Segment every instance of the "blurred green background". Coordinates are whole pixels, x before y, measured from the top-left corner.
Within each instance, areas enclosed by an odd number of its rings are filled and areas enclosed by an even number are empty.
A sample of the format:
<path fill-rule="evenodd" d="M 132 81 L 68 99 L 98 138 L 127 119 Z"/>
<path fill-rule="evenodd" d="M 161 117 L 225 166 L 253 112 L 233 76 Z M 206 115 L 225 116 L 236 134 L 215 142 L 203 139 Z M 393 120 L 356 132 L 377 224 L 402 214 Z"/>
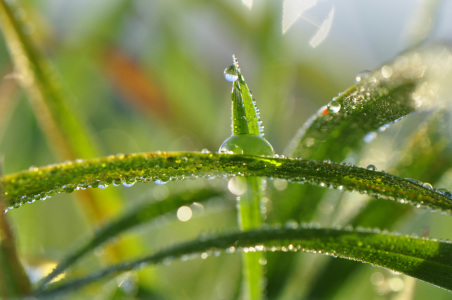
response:
<path fill-rule="evenodd" d="M 282 153 L 297 130 L 319 108 L 353 83 L 357 72 L 373 69 L 391 59 L 409 45 L 406 32 L 419 7 L 414 1 L 380 1 L 376 2 L 348 1 L 322 1 L 303 15 L 320 24 L 334 4 L 336 12 L 331 30 L 325 41 L 316 48 L 309 47 L 309 41 L 318 28 L 300 18 L 284 36 L 281 29 L 283 9 L 282 1 L 261 0 L 254 2 L 252 9 L 247 8 L 238 0 L 209 1 L 197 0 L 188 1 L 176 0 L 135 1 L 113 0 L 105 1 L 29 0 L 17 2 L 24 8 L 15 16 L 25 20 L 35 43 L 55 64 L 67 93 L 71 95 L 76 106 L 82 111 L 101 147 L 103 155 L 157 151 L 200 151 L 205 148 L 214 152 L 230 134 L 230 84 L 224 80 L 223 69 L 232 63 L 231 54 L 237 55 L 244 75 L 260 109 L 266 137 L 278 153 Z M 92 230 L 71 195 L 59 195 L 43 202 L 22 207 L 9 213 L 18 239 L 19 250 L 27 265 L 36 266 L 60 260 L 68 248 Z M 9 75 L 13 69 L 4 41 L 0 40 L 0 153 L 4 158 L 4 175 L 37 166 L 60 162 L 46 141 L 23 92 Z M 158 290 L 169 297 L 231 298 L 239 283 L 240 261 L 238 256 L 223 256 L 219 259 L 185 263 L 182 269 L 178 263 L 158 267 Z M 235 227 L 235 200 L 231 197 L 227 202 L 216 202 L 194 212 L 194 219 L 186 223 L 175 222 L 176 216 L 170 216 L 160 224 L 135 231 L 130 235 L 150 236 L 145 253 L 179 239 L 186 239 L 200 233 Z M 399 129 L 423 118 L 401 122 L 376 139 L 363 155 L 360 165 L 375 164 L 380 169 L 388 166 L 406 132 Z M 161 199 L 174 190 L 206 185 L 225 186 L 225 180 L 172 182 L 162 186 L 143 184 L 130 188 L 116 187 L 124 196 L 126 207 L 151 199 Z M 427 226 L 433 236 L 445 238 L 452 236 L 444 227 L 447 221 L 444 216 L 421 213 L 399 229 L 421 233 Z M 450 37 L 452 27 L 449 20 L 452 10 L 451 3 L 444 1 L 432 21 L 436 24 L 428 41 L 436 41 Z M 100 263 L 92 257 L 78 266 L 79 272 L 97 269 Z M 439 292 L 438 297 L 448 296 L 427 285 L 427 292 Z M 270 188 L 278 190 L 281 183 L 271 183 Z M 349 288 L 349 298 L 360 287 Z M 378 293 L 371 289 L 370 294 L 377 298 Z M 367 280 L 367 287 L 372 288 L 371 280 Z M 349 199 L 360 198 L 352 194 Z M 341 193 L 333 191 L 334 197 Z"/>

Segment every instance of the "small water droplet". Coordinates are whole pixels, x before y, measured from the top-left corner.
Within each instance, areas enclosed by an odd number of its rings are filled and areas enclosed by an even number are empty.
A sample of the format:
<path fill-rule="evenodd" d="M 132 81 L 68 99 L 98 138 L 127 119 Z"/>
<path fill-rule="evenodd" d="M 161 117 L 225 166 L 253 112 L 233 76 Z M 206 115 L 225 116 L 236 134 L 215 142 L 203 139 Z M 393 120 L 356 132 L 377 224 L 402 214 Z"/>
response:
<path fill-rule="evenodd" d="M 355 78 L 355 83 L 359 83 L 364 79 L 370 76 L 371 72 L 366 70 L 367 71 L 363 71 L 357 74 Z"/>
<path fill-rule="evenodd" d="M 168 181 L 168 180 L 167 180 L 158 179 L 154 180 L 154 183 L 158 185 L 163 185 L 169 182 Z"/>
<path fill-rule="evenodd" d="M 387 130 L 390 126 L 389 124 L 385 124 L 385 125 L 380 126 L 378 129 L 379 132 L 383 132 Z"/>
<path fill-rule="evenodd" d="M 378 170 L 377 169 L 375 165 L 370 164 L 367 166 L 367 170 L 374 171 Z"/>
<path fill-rule="evenodd" d="M 331 102 L 328 106 L 329 110 L 334 113 L 338 113 L 339 112 L 341 108 L 341 104 L 338 103 L 333 101 L 334 102 Z"/>
<path fill-rule="evenodd" d="M 427 189 L 432 190 L 433 188 L 431 184 L 426 182 L 422 184 L 423 187 Z"/>
<path fill-rule="evenodd" d="M 237 80 L 238 78 L 237 70 L 236 69 L 235 65 L 232 65 L 228 67 L 224 70 L 224 75 L 226 80 L 230 82 L 233 82 Z"/>
<path fill-rule="evenodd" d="M 201 153 L 211 153 L 211 151 L 207 150 L 209 149 L 203 148 L 201 151 Z"/>

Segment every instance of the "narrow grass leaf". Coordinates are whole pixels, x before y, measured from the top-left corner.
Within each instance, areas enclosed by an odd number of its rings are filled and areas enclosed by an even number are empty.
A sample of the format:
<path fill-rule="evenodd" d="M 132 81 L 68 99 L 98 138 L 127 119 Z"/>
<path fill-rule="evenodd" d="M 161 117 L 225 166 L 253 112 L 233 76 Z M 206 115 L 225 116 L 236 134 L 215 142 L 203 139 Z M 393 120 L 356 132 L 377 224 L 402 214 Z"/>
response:
<path fill-rule="evenodd" d="M 418 207 L 423 206 L 449 213 L 452 208 L 452 199 L 449 191 L 433 189 L 431 185 L 411 179 L 403 179 L 390 174 L 349 165 L 309 160 L 226 154 L 178 152 L 173 153 L 149 153 L 122 155 L 90 160 L 71 162 L 34 169 L 6 176 L 0 178 L 0 185 L 4 192 L 4 197 L 9 208 L 17 207 L 27 202 L 32 202 L 39 199 L 44 199 L 57 193 L 73 192 L 78 189 L 105 187 L 112 184 L 163 181 L 202 177 L 249 176 L 280 178 L 299 183 L 307 183 L 320 186 L 362 192 L 379 198 L 394 200 L 404 203 L 408 203 Z"/>
<path fill-rule="evenodd" d="M 222 144 L 219 151 L 221 153 L 230 153 L 251 155 L 270 156 L 274 154 L 273 148 L 269 142 L 263 138 L 264 133 L 262 124 L 259 117 L 259 112 L 254 100 L 241 72 L 237 59 L 233 55 L 233 64 L 224 71 L 226 80 L 232 81 L 232 91 L 231 95 L 232 105 L 232 136 L 225 140 Z M 262 209 L 265 185 L 263 183 L 261 178 L 255 177 L 250 177 L 246 178 L 235 178 L 231 179 L 230 183 L 242 185 L 243 191 L 239 193 L 231 191 L 237 196 L 238 218 L 238 223 L 240 230 L 244 231 L 262 226 L 264 218 Z M 261 262 L 264 258 L 262 253 L 244 253 L 242 256 L 242 268 L 243 272 L 242 291 L 243 298 L 254 300 L 262 299 L 264 294 L 265 281 L 263 275 L 265 273 Z"/>
<path fill-rule="evenodd" d="M 83 278 L 54 284 L 47 290 L 36 296 L 49 296 L 77 289 L 101 279 L 122 272 L 138 269 L 148 264 L 160 263 L 165 260 L 172 260 L 182 257 L 199 257 L 199 253 L 226 252 L 273 251 L 302 251 L 311 252 L 367 263 L 402 273 L 452 291 L 452 244 L 448 242 L 416 237 L 382 233 L 364 230 L 347 230 L 323 228 L 313 228 L 309 226 L 303 226 L 298 228 L 259 229 L 244 232 L 224 234 L 195 240 L 184 243 L 165 249 L 150 256 L 134 261 L 113 266 Z"/>
<path fill-rule="evenodd" d="M 17 7 L 12 3 L 5 1 L 0 1 L 0 27 L 4 35 L 5 41 L 15 66 L 14 76 L 28 94 L 30 102 L 41 127 L 47 138 L 49 145 L 62 160 L 73 160 L 79 158 L 92 158 L 100 156 L 96 142 L 82 114 L 77 108 L 72 98 L 62 87 L 57 72 L 52 64 L 42 55 L 33 42 L 29 33 L 25 30 L 26 26 L 25 21 L 14 17 L 21 8 Z M 102 220 L 109 215 L 113 215 L 119 211 L 121 206 L 121 200 L 119 196 L 110 191 L 99 194 L 92 191 L 78 194 L 83 203 L 82 208 L 88 213 L 88 217 L 96 222 Z M 101 203 L 104 198 L 109 198 L 109 206 L 105 207 Z"/>
<path fill-rule="evenodd" d="M 12 230 L 5 214 L 1 212 L 4 208 L 4 199 L 1 187 L 0 185 L 0 298 L 21 298 L 30 294 L 31 292 L 31 285 L 28 277 L 19 259 Z M 0 156 L 0 175 L 2 172 L 2 159 Z"/>

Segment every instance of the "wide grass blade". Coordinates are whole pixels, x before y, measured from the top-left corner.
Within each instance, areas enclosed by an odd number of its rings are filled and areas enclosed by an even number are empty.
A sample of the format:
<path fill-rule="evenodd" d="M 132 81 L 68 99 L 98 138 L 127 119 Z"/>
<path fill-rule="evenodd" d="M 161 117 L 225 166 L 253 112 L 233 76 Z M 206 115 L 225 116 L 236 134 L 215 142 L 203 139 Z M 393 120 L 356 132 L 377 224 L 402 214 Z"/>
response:
<path fill-rule="evenodd" d="M 356 84 L 337 96 L 328 104 L 320 108 L 318 112 L 307 121 L 292 140 L 285 152 L 288 156 L 322 160 L 342 161 L 351 153 L 358 153 L 364 144 L 371 141 L 381 129 L 386 129 L 388 124 L 395 122 L 413 112 L 432 108 L 436 109 L 446 105 L 443 101 L 450 91 L 449 81 L 451 76 L 451 68 L 450 64 L 451 50 L 446 46 L 432 46 L 421 50 L 417 50 L 405 53 L 372 72 L 363 73 L 358 75 Z M 300 186 L 292 185 L 287 187 L 283 194 L 278 195 L 279 209 L 274 211 L 272 218 L 279 222 L 291 219 L 309 222 L 325 192 L 313 186 Z M 271 297 L 279 293 L 280 286 L 275 286 L 273 282 L 283 282 L 280 274 L 288 274 L 286 271 L 294 262 L 282 263 L 289 258 L 277 258 L 274 264 L 269 258 L 269 292 Z M 271 275 L 274 268 L 279 269 L 275 276 Z M 405 176 L 419 178 L 413 173 Z M 293 201 L 294 196 L 302 201 Z"/>
<path fill-rule="evenodd" d="M 449 169 L 452 164 L 452 157 L 450 156 L 451 142 L 446 136 L 447 125 L 450 118 L 449 113 L 445 111 L 441 111 L 432 115 L 425 123 L 421 124 L 416 132 L 409 139 L 403 149 L 399 163 L 393 168 L 399 175 L 426 179 L 430 182 L 437 182 L 442 175 Z M 348 223 L 354 226 L 359 226 L 373 228 L 379 228 L 383 230 L 393 230 L 394 225 L 411 212 L 413 211 L 411 207 L 403 205 L 395 205 L 392 203 L 375 200 L 372 200 Z M 306 298 L 309 299 L 327 299 L 333 297 L 355 271 L 360 270 L 359 266 L 336 260 L 331 260 L 323 269 L 318 276 L 314 284 L 310 285 Z M 322 284 L 326 281 L 330 283 L 327 288 Z"/>
<path fill-rule="evenodd" d="M 336 97 L 329 103 L 318 111 L 299 131 L 290 144 L 286 152 L 292 156 L 300 156 L 304 158 L 319 159 L 342 160 L 348 152 L 356 148 L 363 140 L 367 141 L 371 140 L 372 136 L 365 136 L 375 131 L 382 126 L 396 121 L 410 113 L 420 109 L 441 107 L 444 103 L 442 97 L 450 90 L 449 81 L 452 75 L 451 56 L 451 48 L 444 46 L 436 46 L 425 49 L 409 52 L 397 58 L 393 61 L 372 72 L 358 75 L 357 79 L 358 83 Z"/>
<path fill-rule="evenodd" d="M 113 184 L 158 181 L 165 181 L 181 179 L 218 176 L 254 176 L 286 179 L 298 183 L 307 183 L 315 185 L 365 193 L 379 198 L 394 200 L 404 203 L 408 203 L 418 207 L 424 206 L 443 211 L 448 213 L 452 208 L 452 200 L 450 192 L 442 190 L 434 190 L 430 184 L 426 184 L 410 179 L 404 179 L 385 173 L 349 165 L 309 160 L 280 158 L 227 154 L 213 154 L 182 152 L 172 153 L 148 153 L 112 156 L 98 159 L 79 161 L 33 169 L 0 178 L 0 184 L 3 190 L 7 205 L 11 208 L 40 199 L 44 199 L 57 193 L 70 192 L 80 189 L 103 187 Z"/>
<path fill-rule="evenodd" d="M 364 230 L 347 230 L 324 228 L 313 228 L 309 226 L 303 226 L 298 228 L 260 229 L 244 232 L 224 234 L 195 240 L 184 243 L 165 249 L 150 256 L 131 262 L 119 264 L 77 280 L 58 283 L 37 296 L 48 296 L 80 288 L 97 280 L 126 271 L 142 268 L 144 265 L 160 263 L 165 260 L 173 260 L 177 258 L 190 256 L 199 257 L 201 253 L 226 252 L 281 251 L 287 252 L 294 251 L 307 251 L 367 263 L 385 268 L 414 277 L 452 291 L 452 244 L 448 242 L 416 237 L 382 233 Z"/>

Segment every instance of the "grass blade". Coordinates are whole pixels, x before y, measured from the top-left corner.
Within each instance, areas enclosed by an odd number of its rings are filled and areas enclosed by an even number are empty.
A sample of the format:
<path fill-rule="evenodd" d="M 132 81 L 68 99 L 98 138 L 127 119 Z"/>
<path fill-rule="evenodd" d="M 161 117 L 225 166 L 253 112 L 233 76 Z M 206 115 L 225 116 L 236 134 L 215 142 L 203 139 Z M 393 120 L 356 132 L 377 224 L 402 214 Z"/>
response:
<path fill-rule="evenodd" d="M 15 67 L 14 75 L 27 94 L 41 128 L 45 134 L 49 145 L 60 158 L 66 160 L 74 160 L 78 158 L 91 158 L 101 156 L 96 143 L 82 114 L 73 103 L 72 98 L 62 87 L 57 73 L 53 66 L 38 49 L 33 42 L 30 35 L 26 30 L 25 21 L 15 17 L 20 9 L 10 2 L 0 0 L 0 26 Z M 77 194 L 81 207 L 91 221 L 95 223 L 104 220 L 109 216 L 119 213 L 122 203 L 120 196 L 112 191 L 100 192 L 92 190 L 82 192 Z M 108 251 L 111 258 L 120 257 L 129 248 L 125 245 L 120 244 Z"/>
<path fill-rule="evenodd" d="M 7 219 L 6 215 L 0 212 L 0 298 L 20 298 L 30 294 L 31 292 L 31 287 L 29 279 L 19 259 L 16 249 L 13 233 Z M 0 211 L 4 210 L 4 201 L 1 186 L 0 189 Z M 2 158 L 0 158 L 0 175 L 2 172 Z"/>
<path fill-rule="evenodd" d="M 451 141 L 446 138 L 445 133 L 446 128 L 444 120 L 450 119 L 448 112 L 442 111 L 432 115 L 426 123 L 422 125 L 409 140 L 406 146 L 403 147 L 405 154 L 399 155 L 403 158 L 409 157 L 409 163 L 406 159 L 402 159 L 394 169 L 399 174 L 403 176 L 412 176 L 418 178 L 425 178 L 431 182 L 436 182 L 449 169 L 452 162 L 450 154 Z M 411 207 L 384 202 L 375 200 L 371 200 L 349 223 L 353 226 L 361 226 L 371 228 L 379 228 L 383 230 L 392 230 L 394 226 L 400 219 L 412 211 Z M 359 269 L 359 265 L 349 264 L 336 260 L 329 262 L 321 272 L 313 285 L 311 285 L 306 297 L 308 299 L 327 299 L 333 297 L 349 278 L 351 274 Z M 323 283 L 325 282 L 331 282 L 326 289 Z"/>
<path fill-rule="evenodd" d="M 106 269 L 77 280 L 56 284 L 37 296 L 48 296 L 69 291 L 80 288 L 97 280 L 126 271 L 137 269 L 149 264 L 161 263 L 164 259 L 172 259 L 193 254 L 197 258 L 199 253 L 217 251 L 229 252 L 256 251 L 308 251 L 362 262 L 390 269 L 431 283 L 449 290 L 452 290 L 452 243 L 443 241 L 362 230 L 344 230 L 324 228 L 312 228 L 307 226 L 298 228 L 261 229 L 251 231 L 218 235 L 207 239 L 199 239 L 180 244 L 163 250 L 153 255 L 134 261 L 110 267 Z"/>
<path fill-rule="evenodd" d="M 77 189 L 94 188 L 124 182 L 133 183 L 137 182 L 164 181 L 191 178 L 218 176 L 252 176 L 276 178 L 282 178 L 290 181 L 365 193 L 379 198 L 393 200 L 414 205 L 418 207 L 423 206 L 448 212 L 452 209 L 452 199 L 449 191 L 437 190 L 433 189 L 431 185 L 408 179 L 404 179 L 385 173 L 349 165 L 314 161 L 310 160 L 277 158 L 241 155 L 186 152 L 176 152 L 172 153 L 148 153 L 112 156 L 104 158 L 66 163 L 39 168 L 10 175 L 0 178 L 0 185 L 3 189 L 8 207 L 20 206 L 26 202 L 32 202 L 39 199 L 44 199 L 57 193 L 71 192 Z"/>
<path fill-rule="evenodd" d="M 15 66 L 15 76 L 27 92 L 31 103 L 36 112 L 36 116 L 48 137 L 49 141 L 63 159 L 70 159 L 95 157 L 99 154 L 83 119 L 73 105 L 69 104 L 69 100 L 58 81 L 58 77 L 52 65 L 41 55 L 32 42 L 30 36 L 23 31 L 24 24 L 13 16 L 17 8 L 3 0 L 0 3 L 0 24 L 8 47 Z"/>
<path fill-rule="evenodd" d="M 332 101 L 320 109 L 298 132 L 291 142 L 285 153 L 292 157 L 300 157 L 320 160 L 327 159 L 335 161 L 342 161 L 352 152 L 358 153 L 363 144 L 375 136 L 381 126 L 394 122 L 410 113 L 425 108 L 433 108 L 445 104 L 440 102 L 449 87 L 447 83 L 451 76 L 450 57 L 450 48 L 441 46 L 435 46 L 420 50 L 412 51 L 402 55 L 378 69 L 367 74 L 361 74 L 358 78 L 358 83 L 342 93 Z M 325 192 L 311 186 L 298 186 L 292 185 L 286 189 L 280 200 L 282 209 L 275 211 L 275 218 L 279 223 L 291 219 L 306 221 L 310 220 Z M 278 258 L 274 264 L 269 259 L 269 270 L 280 269 L 276 273 L 277 280 L 281 279 L 280 273 L 286 274 L 293 262 L 287 262 L 287 266 Z M 279 292 L 280 286 L 273 286 L 272 272 L 269 272 L 269 286 L 270 296 L 276 296 Z M 440 86 L 434 93 L 430 87 Z M 303 201 L 293 201 L 294 195 Z M 409 177 L 419 178 L 410 174 Z"/>
<path fill-rule="evenodd" d="M 226 80 L 232 81 L 232 91 L 231 95 L 232 103 L 232 136 L 225 140 L 221 146 L 219 152 L 222 153 L 229 153 L 253 155 L 271 156 L 275 153 L 272 147 L 263 137 L 263 128 L 262 123 L 259 118 L 259 113 L 252 96 L 239 67 L 237 59 L 233 55 L 233 64 L 224 71 Z M 261 178 L 255 177 L 248 178 L 233 178 L 229 183 L 230 190 L 237 196 L 238 218 L 239 228 L 243 231 L 261 227 L 263 223 L 263 214 L 261 209 L 265 186 Z M 264 271 L 263 265 L 260 263 L 264 258 L 262 253 L 245 253 L 242 255 L 243 283 L 242 294 L 244 298 L 254 300 L 262 299 L 264 294 L 265 282 L 263 277 Z M 237 187 L 241 187 L 241 191 L 234 192 L 234 188 L 231 184 Z"/>
<path fill-rule="evenodd" d="M 409 52 L 397 58 L 392 62 L 368 74 L 359 76 L 359 83 L 342 93 L 327 105 L 321 108 L 299 131 L 290 144 L 286 152 L 293 156 L 299 156 L 312 159 L 327 159 L 340 161 L 352 150 L 362 143 L 364 137 L 384 125 L 394 122 L 412 112 L 416 110 L 441 106 L 440 99 L 449 87 L 446 83 L 451 75 L 451 66 L 449 62 L 451 57 L 450 47 L 436 46 L 420 51 Z"/>

